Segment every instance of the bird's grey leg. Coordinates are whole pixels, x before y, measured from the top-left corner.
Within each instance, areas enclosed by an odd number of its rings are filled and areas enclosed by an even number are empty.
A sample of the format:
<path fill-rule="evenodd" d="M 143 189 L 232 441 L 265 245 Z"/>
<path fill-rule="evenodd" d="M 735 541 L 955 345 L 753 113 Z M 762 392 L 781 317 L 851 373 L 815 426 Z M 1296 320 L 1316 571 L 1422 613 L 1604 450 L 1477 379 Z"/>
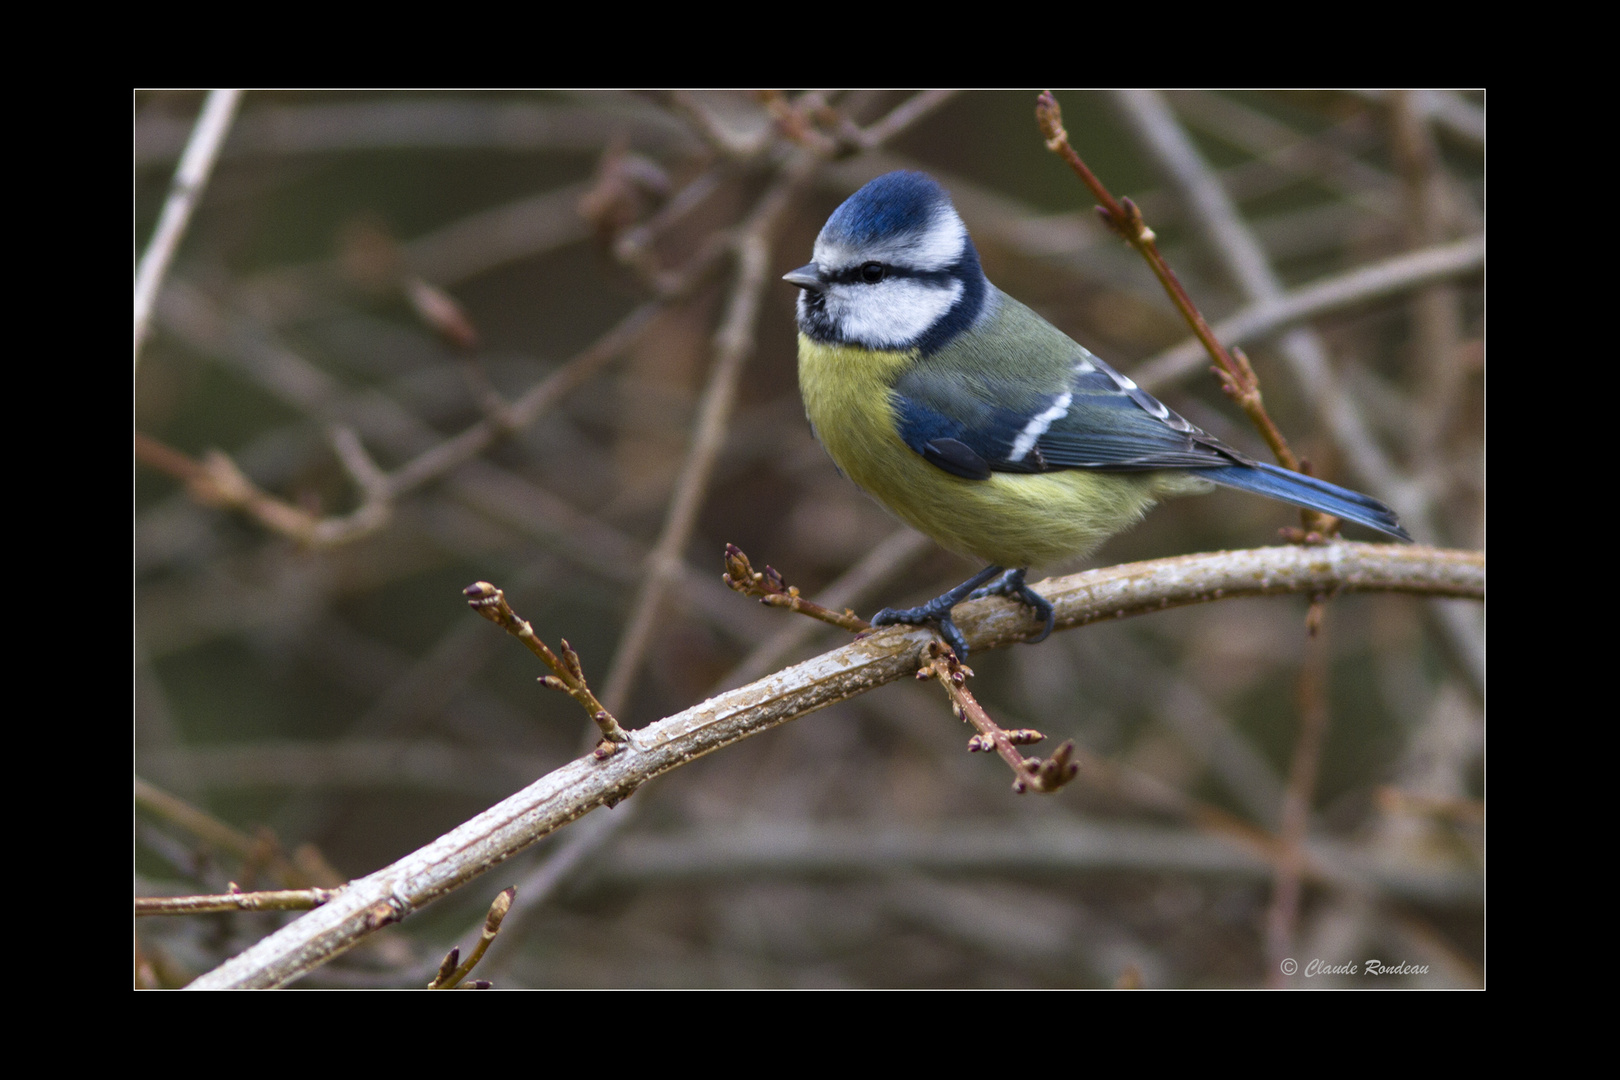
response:
<path fill-rule="evenodd" d="M 871 619 L 873 627 L 897 624 L 911 624 L 936 623 L 942 636 L 960 659 L 965 661 L 969 652 L 965 641 L 951 619 L 952 609 L 992 578 L 1003 573 L 1004 567 L 991 565 L 960 585 L 923 605 L 907 609 L 884 608 Z M 1022 571 L 1017 571 L 1019 584 L 1022 585 Z"/>
<path fill-rule="evenodd" d="M 998 595 L 1018 600 L 1033 609 L 1035 616 L 1045 624 L 1038 636 L 1029 639 L 1027 643 L 1034 644 L 1045 640 L 1055 627 L 1055 611 L 1052 604 L 1028 587 L 1024 581 L 1027 568 L 1007 570 L 996 582 L 976 589 L 969 594 L 969 599 L 977 599 L 992 595 Z"/>

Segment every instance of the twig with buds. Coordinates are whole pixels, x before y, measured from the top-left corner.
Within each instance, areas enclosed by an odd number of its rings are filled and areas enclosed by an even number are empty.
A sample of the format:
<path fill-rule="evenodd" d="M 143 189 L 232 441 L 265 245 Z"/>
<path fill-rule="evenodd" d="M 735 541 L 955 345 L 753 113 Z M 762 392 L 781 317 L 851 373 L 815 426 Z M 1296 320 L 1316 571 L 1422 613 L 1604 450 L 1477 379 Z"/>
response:
<path fill-rule="evenodd" d="M 479 941 L 465 962 L 459 963 L 459 946 L 450 949 L 428 989 L 488 989 L 491 985 L 489 981 L 483 979 L 467 981 L 467 977 L 480 960 L 498 933 L 504 918 L 510 909 L 516 891 L 515 887 L 509 887 L 497 895 L 486 917 Z"/>
<path fill-rule="evenodd" d="M 612 756 L 622 744 L 629 743 L 629 734 L 597 699 L 588 686 L 577 654 L 565 639 L 561 639 L 562 656 L 558 656 L 535 634 L 530 624 L 516 615 L 506 600 L 503 591 L 487 582 L 478 581 L 464 589 L 470 608 L 519 639 L 555 673 L 538 679 L 543 685 L 566 692 L 580 704 L 598 727 L 603 737 L 594 752 L 599 761 Z"/>
<path fill-rule="evenodd" d="M 929 660 L 915 673 L 918 679 L 934 678 L 945 688 L 958 718 L 973 725 L 979 732 L 968 741 L 969 752 L 996 751 L 1013 770 L 1016 777 L 1012 789 L 1019 794 L 1032 790 L 1042 793 L 1054 793 L 1077 775 L 1080 766 L 1073 760 L 1075 749 L 1072 741 L 1064 741 L 1049 759 L 1026 758 L 1015 748 L 1044 740 L 1045 735 L 1033 729 L 1004 730 L 991 718 L 964 684 L 973 671 L 960 663 L 951 647 L 937 640 L 928 645 Z"/>
<path fill-rule="evenodd" d="M 732 589 L 746 596 L 756 596 L 765 605 L 786 608 L 853 632 L 869 630 L 871 625 L 847 608 L 840 613 L 803 598 L 796 587 L 787 585 L 780 573 L 768 564 L 763 572 L 755 572 L 745 553 L 735 545 L 727 543 L 724 561 L 726 570 L 722 580 Z"/>

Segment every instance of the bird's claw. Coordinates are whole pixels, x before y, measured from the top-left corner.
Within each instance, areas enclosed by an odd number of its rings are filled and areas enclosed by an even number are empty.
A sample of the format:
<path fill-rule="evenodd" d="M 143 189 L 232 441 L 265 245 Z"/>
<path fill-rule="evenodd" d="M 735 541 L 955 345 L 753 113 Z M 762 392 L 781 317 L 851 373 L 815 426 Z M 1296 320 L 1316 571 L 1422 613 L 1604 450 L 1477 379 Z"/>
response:
<path fill-rule="evenodd" d="M 1031 608 L 1043 625 L 1039 634 L 1027 640 L 1031 644 L 1045 640 L 1055 627 L 1055 611 L 1054 606 L 1026 585 L 1024 568 L 1004 571 L 1000 567 L 992 566 L 956 588 L 923 605 L 906 609 L 884 608 L 872 618 L 873 627 L 896 624 L 935 624 L 944 640 L 963 662 L 969 654 L 965 640 L 951 618 L 954 607 L 964 600 L 996 595 L 1014 599 Z M 996 575 L 996 579 L 988 584 L 981 584 Z"/>
<path fill-rule="evenodd" d="M 1055 610 L 1052 604 L 1028 587 L 1024 580 L 1026 571 L 1022 568 L 1005 571 L 996 581 L 970 592 L 968 599 L 976 599 L 997 595 L 1016 600 L 1031 608 L 1037 618 L 1043 622 L 1043 628 L 1038 635 L 1027 639 L 1027 644 L 1034 644 L 1045 640 L 1055 628 Z"/>
<path fill-rule="evenodd" d="M 936 625 L 941 636 L 952 649 L 960 660 L 965 660 L 969 651 L 963 636 L 950 617 L 951 607 L 937 608 L 932 603 L 909 609 L 899 609 L 885 608 L 872 617 L 871 624 L 875 627 L 899 624 L 916 625 L 931 623 Z"/>

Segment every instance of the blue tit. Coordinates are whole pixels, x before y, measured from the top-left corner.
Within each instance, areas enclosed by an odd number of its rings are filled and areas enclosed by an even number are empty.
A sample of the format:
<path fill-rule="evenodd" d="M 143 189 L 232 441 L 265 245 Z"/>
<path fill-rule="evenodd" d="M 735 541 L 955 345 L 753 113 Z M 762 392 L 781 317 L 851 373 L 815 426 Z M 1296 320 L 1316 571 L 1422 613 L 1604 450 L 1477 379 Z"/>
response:
<path fill-rule="evenodd" d="M 1024 583 L 1031 565 L 1081 557 L 1140 519 L 1158 500 L 1229 486 L 1340 517 L 1410 541 L 1391 509 L 1371 497 L 1252 459 L 1188 422 L 987 279 L 967 230 L 945 190 L 927 174 L 900 171 L 881 176 L 861 188 L 832 214 L 816 239 L 812 262 L 784 276 L 797 288 L 800 390 L 815 434 L 841 471 L 896 516 L 953 552 L 990 565 L 968 581 L 921 607 L 879 611 L 873 625 L 933 622 L 960 657 L 968 652 L 950 613 L 964 599 L 997 593 L 1022 601 L 1045 626 L 1031 641 L 1042 641 L 1054 626 L 1054 608 Z"/>

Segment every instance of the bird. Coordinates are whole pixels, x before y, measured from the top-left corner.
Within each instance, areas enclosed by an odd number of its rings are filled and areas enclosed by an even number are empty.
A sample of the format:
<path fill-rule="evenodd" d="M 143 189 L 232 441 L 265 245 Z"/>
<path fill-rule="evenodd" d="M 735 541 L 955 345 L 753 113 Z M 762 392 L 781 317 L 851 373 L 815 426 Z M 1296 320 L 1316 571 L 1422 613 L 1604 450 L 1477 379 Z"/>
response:
<path fill-rule="evenodd" d="M 1251 458 L 1196 427 L 986 278 L 968 231 L 945 188 L 922 171 L 894 171 L 868 182 L 834 210 L 814 242 L 813 261 L 783 276 L 797 288 L 798 370 L 801 394 L 813 432 L 843 474 L 901 520 L 953 552 L 987 565 L 976 576 L 922 606 L 878 611 L 873 626 L 932 623 L 961 659 L 968 651 L 951 611 L 966 599 L 998 594 L 1024 603 L 1044 626 L 1029 642 L 1043 641 L 1056 624 L 1053 606 L 1025 583 L 1032 565 L 1079 559 L 1136 522 L 1161 499 L 1232 487 L 1352 521 L 1410 542 L 1392 509 L 1372 497 Z"/>

